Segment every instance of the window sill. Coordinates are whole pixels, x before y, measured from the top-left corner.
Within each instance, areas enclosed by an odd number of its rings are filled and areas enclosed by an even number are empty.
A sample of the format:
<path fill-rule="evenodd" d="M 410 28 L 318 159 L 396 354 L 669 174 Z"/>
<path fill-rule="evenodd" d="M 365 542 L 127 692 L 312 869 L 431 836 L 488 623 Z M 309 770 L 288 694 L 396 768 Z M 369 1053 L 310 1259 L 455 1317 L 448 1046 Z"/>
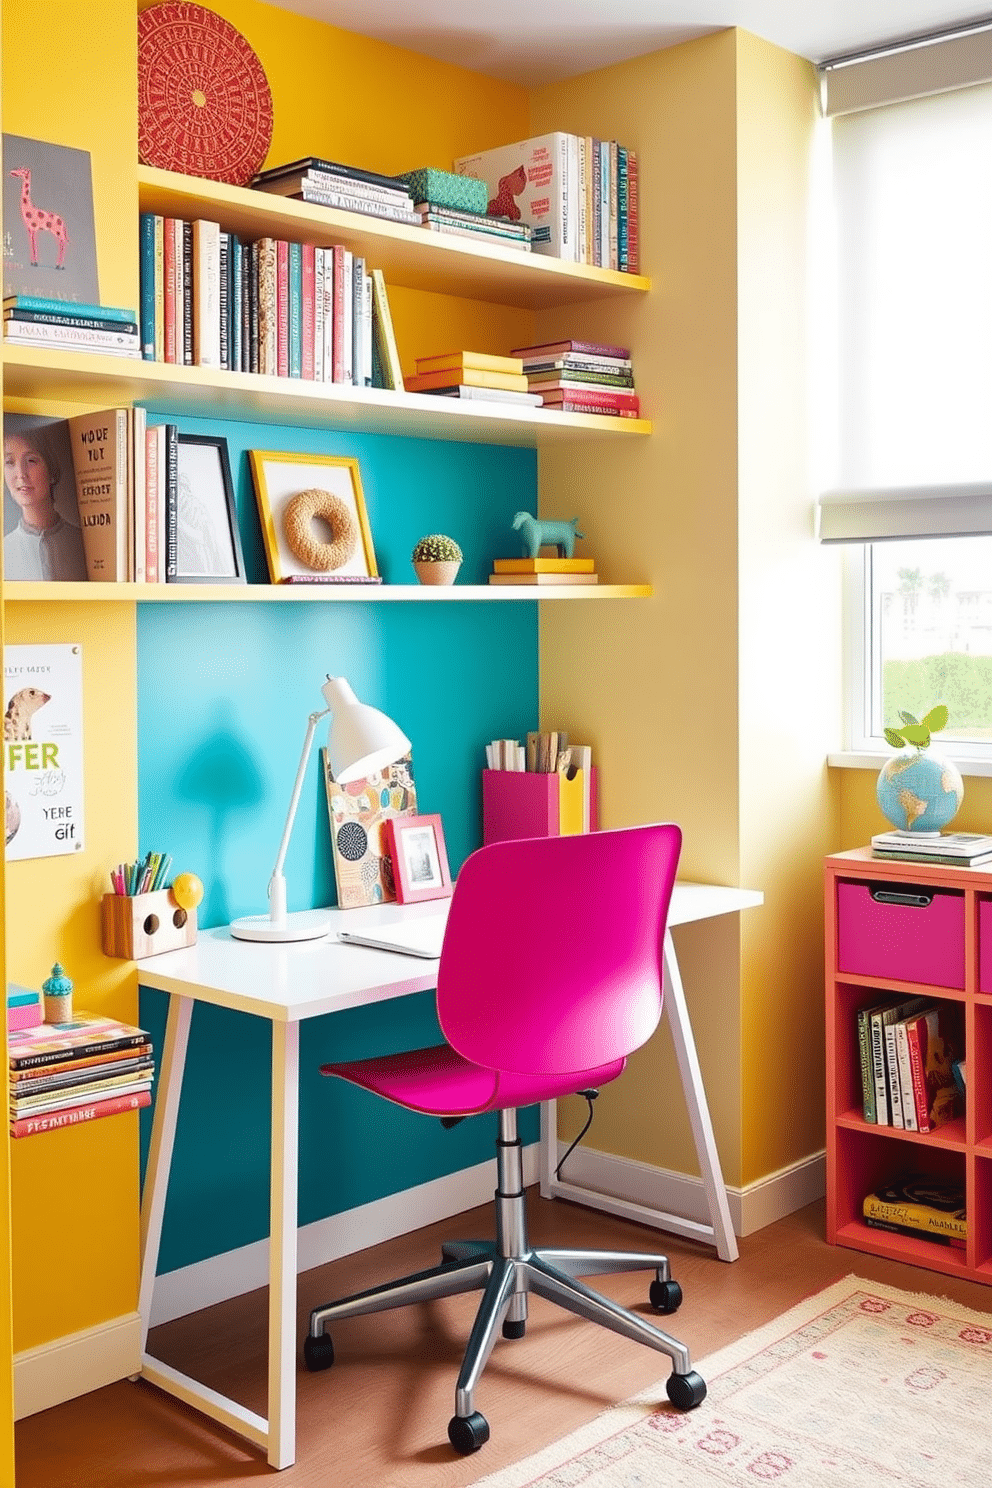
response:
<path fill-rule="evenodd" d="M 830 768 L 881 770 L 886 761 L 894 757 L 891 753 L 863 751 L 841 751 L 828 754 L 827 763 Z M 962 756 L 945 749 L 940 751 L 956 765 L 962 777 L 992 777 L 992 759 L 979 759 Z"/>

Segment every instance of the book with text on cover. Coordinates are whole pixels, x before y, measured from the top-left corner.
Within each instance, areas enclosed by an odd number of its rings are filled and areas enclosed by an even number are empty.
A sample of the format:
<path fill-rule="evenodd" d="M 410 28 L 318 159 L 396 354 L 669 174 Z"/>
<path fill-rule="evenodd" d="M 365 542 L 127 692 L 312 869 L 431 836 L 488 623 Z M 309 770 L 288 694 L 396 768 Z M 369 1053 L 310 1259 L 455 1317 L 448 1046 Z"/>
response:
<path fill-rule="evenodd" d="M 99 303 L 99 292 L 90 152 L 5 132 L 2 137 L 4 250 L 3 269 L 3 297 L 19 294 L 46 296 L 63 303 L 80 302 Z"/>
<path fill-rule="evenodd" d="M 562 132 L 554 132 L 459 158 L 454 161 L 455 172 L 482 180 L 488 188 L 488 213 L 525 221 L 532 228 L 532 250 L 573 262 L 582 261 L 578 237 L 579 218 L 577 150 L 572 147 L 574 137 Z"/>
<path fill-rule="evenodd" d="M 129 470 L 131 464 L 130 409 L 118 408 L 76 415 L 68 419 L 83 541 L 89 580 L 105 582 L 125 582 L 129 576 L 128 548 Z"/>

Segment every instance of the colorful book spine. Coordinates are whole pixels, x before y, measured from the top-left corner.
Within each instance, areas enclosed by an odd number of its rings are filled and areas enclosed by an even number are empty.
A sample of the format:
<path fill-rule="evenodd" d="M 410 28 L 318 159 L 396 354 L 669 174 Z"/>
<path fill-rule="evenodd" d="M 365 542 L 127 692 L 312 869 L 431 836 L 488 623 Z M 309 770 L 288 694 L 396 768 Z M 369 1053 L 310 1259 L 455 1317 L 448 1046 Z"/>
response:
<path fill-rule="evenodd" d="M 5 340 L 17 343 L 61 348 L 70 347 L 80 350 L 89 350 L 116 355 L 140 357 L 140 341 L 132 332 L 107 326 L 104 330 L 80 327 L 65 323 L 51 324 L 5 319 L 3 325 Z"/>
<path fill-rule="evenodd" d="M 124 322 L 109 322 L 91 318 L 72 316 L 60 316 L 47 312 L 39 312 L 14 308 L 4 311 L 4 323 L 27 323 L 52 326 L 61 326 L 100 331 L 104 333 L 109 331 L 116 337 L 122 333 L 131 338 L 139 338 L 140 346 L 140 333 L 137 325 Z"/>
<path fill-rule="evenodd" d="M 146 448 L 147 414 L 143 406 L 135 404 L 130 412 L 129 430 L 130 434 L 129 449 L 130 460 L 129 481 L 129 546 L 131 578 L 135 583 L 147 583 L 147 491 Z"/>
<path fill-rule="evenodd" d="M 609 145 L 609 267 L 615 271 L 618 267 L 618 144 L 616 140 L 610 140 Z"/>
<path fill-rule="evenodd" d="M 364 384 L 363 323 L 363 304 L 365 265 L 365 258 L 356 254 L 353 259 L 351 309 L 353 326 L 352 347 L 352 383 L 357 386 Z"/>
<path fill-rule="evenodd" d="M 324 268 L 323 380 L 331 383 L 334 379 L 334 337 L 335 333 L 334 288 L 335 276 L 333 247 L 323 250 Z"/>
<path fill-rule="evenodd" d="M 146 582 L 157 584 L 160 580 L 159 555 L 159 505 L 160 495 L 159 440 L 156 426 L 146 427 L 145 436 L 145 538 Z"/>
<path fill-rule="evenodd" d="M 241 239 L 232 233 L 229 247 L 230 281 L 229 366 L 231 370 L 242 371 L 243 337 L 244 321 L 242 311 L 243 258 L 244 246 Z"/>
<path fill-rule="evenodd" d="M 313 377 L 316 382 L 324 382 L 324 315 L 325 311 L 324 296 L 324 250 L 317 247 L 314 251 L 314 278 L 313 283 L 314 317 L 313 336 L 314 354 Z"/>
<path fill-rule="evenodd" d="M 178 571 L 178 429 L 175 425 L 167 424 L 165 436 L 165 572 L 164 577 L 166 582 L 175 581 Z"/>
<path fill-rule="evenodd" d="M 143 212 L 139 217 L 139 284 L 141 349 L 143 359 L 155 360 L 155 229 L 156 219 L 155 214 Z"/>
<path fill-rule="evenodd" d="M 177 359 L 176 320 L 176 263 L 174 219 L 166 218 L 164 222 L 164 284 L 165 306 L 164 331 L 164 360 L 172 365 Z"/>
<path fill-rule="evenodd" d="M 636 152 L 628 148 L 627 155 L 628 191 L 628 271 L 635 274 L 640 272 L 639 238 L 638 165 Z"/>
<path fill-rule="evenodd" d="M 226 369 L 230 369 L 230 234 L 222 230 L 219 235 L 218 286 L 219 352 L 219 367 Z"/>
<path fill-rule="evenodd" d="M 289 331 L 288 336 L 288 375 L 293 378 L 300 378 L 302 374 L 302 245 L 297 242 L 289 242 L 288 248 Z"/>
<path fill-rule="evenodd" d="M 316 291 L 316 250 L 312 244 L 300 245 L 301 268 L 301 377 L 305 380 L 315 380 Z"/>
<path fill-rule="evenodd" d="M 289 245 L 287 240 L 276 240 L 276 374 L 281 377 L 288 377 L 290 366 L 290 292 Z"/>
<path fill-rule="evenodd" d="M 896 1042 L 896 1022 L 886 1024 L 884 1031 L 887 1088 L 889 1095 L 889 1106 L 890 1124 L 895 1128 L 903 1129 L 905 1125 L 902 1110 L 902 1090 Z"/>
<path fill-rule="evenodd" d="M 113 1097 L 102 1101 L 88 1103 L 63 1110 L 13 1120 L 10 1125 L 11 1137 L 19 1138 L 75 1125 L 80 1125 L 99 1118 L 141 1109 L 151 1104 L 151 1093 L 149 1089 L 129 1095 Z"/>
<path fill-rule="evenodd" d="M 136 318 L 134 311 L 123 307 L 105 306 L 89 302 L 54 299 L 48 297 L 16 294 L 3 297 L 3 308 L 50 312 L 60 316 L 69 315 L 78 315 L 107 322 L 135 322 Z"/>
<path fill-rule="evenodd" d="M 191 221 L 182 221 L 182 261 L 183 283 L 181 323 L 182 351 L 182 361 L 184 365 L 194 365 L 194 278 L 193 225 Z"/>
<path fill-rule="evenodd" d="M 258 372 L 263 375 L 277 376 L 278 361 L 277 354 L 277 312 L 276 305 L 277 287 L 276 260 L 277 256 L 275 239 L 265 237 L 257 243 L 258 357 Z"/>
<path fill-rule="evenodd" d="M 174 286 L 174 312 L 175 322 L 173 330 L 175 350 L 175 362 L 181 366 L 184 362 L 184 303 L 186 291 L 186 268 L 184 258 L 184 222 L 180 219 L 171 219 L 173 240 Z"/>
<path fill-rule="evenodd" d="M 194 285 L 194 352 L 196 364 L 201 366 L 220 367 L 220 227 L 218 223 L 203 219 L 193 221 Z"/>
<path fill-rule="evenodd" d="M 622 272 L 629 272 L 629 202 L 628 151 L 622 146 L 618 146 L 618 207 L 617 211 L 618 251 L 618 269 Z"/>
<path fill-rule="evenodd" d="M 902 1124 L 907 1131 L 918 1131 L 911 1065 L 908 1048 L 908 1020 L 901 1020 L 894 1025 L 894 1035 L 900 1092 Z"/>
<path fill-rule="evenodd" d="M 155 361 L 164 361 L 164 317 L 165 313 L 164 278 L 164 217 L 156 215 L 155 223 Z"/>

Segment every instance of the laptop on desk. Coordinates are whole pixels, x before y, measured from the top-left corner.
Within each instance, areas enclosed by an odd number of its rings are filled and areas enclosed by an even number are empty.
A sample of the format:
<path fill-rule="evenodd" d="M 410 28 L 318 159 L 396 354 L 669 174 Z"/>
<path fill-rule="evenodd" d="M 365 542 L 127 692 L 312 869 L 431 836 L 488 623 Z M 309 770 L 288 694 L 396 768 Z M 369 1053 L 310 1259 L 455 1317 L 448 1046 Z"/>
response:
<path fill-rule="evenodd" d="M 392 926 L 380 925 L 363 929 L 338 931 L 338 938 L 341 942 L 430 959 L 436 959 L 440 957 L 447 918 L 447 908 L 443 912 L 406 921 Z"/>

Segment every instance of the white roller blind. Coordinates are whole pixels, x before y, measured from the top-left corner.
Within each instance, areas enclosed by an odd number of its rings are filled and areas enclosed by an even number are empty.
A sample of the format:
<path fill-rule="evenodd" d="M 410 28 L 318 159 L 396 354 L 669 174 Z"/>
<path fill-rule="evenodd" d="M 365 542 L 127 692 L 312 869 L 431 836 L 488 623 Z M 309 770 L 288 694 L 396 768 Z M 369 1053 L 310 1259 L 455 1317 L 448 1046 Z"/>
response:
<path fill-rule="evenodd" d="M 819 65 L 822 111 L 828 117 L 992 81 L 992 21 L 935 36 L 876 50 L 857 57 L 844 57 L 823 62 Z"/>
<path fill-rule="evenodd" d="M 827 493 L 819 499 L 817 515 L 817 535 L 823 543 L 873 542 L 892 539 L 976 536 L 992 535 L 992 485 L 992 481 L 983 484 L 965 484 L 939 489 L 932 487 Z"/>
<path fill-rule="evenodd" d="M 838 431 L 833 489 L 849 493 L 936 490 L 959 486 L 986 487 L 992 480 L 992 86 L 987 85 L 834 119 L 831 124 L 836 240 Z M 885 508 L 894 513 L 907 507 L 891 501 Z"/>

